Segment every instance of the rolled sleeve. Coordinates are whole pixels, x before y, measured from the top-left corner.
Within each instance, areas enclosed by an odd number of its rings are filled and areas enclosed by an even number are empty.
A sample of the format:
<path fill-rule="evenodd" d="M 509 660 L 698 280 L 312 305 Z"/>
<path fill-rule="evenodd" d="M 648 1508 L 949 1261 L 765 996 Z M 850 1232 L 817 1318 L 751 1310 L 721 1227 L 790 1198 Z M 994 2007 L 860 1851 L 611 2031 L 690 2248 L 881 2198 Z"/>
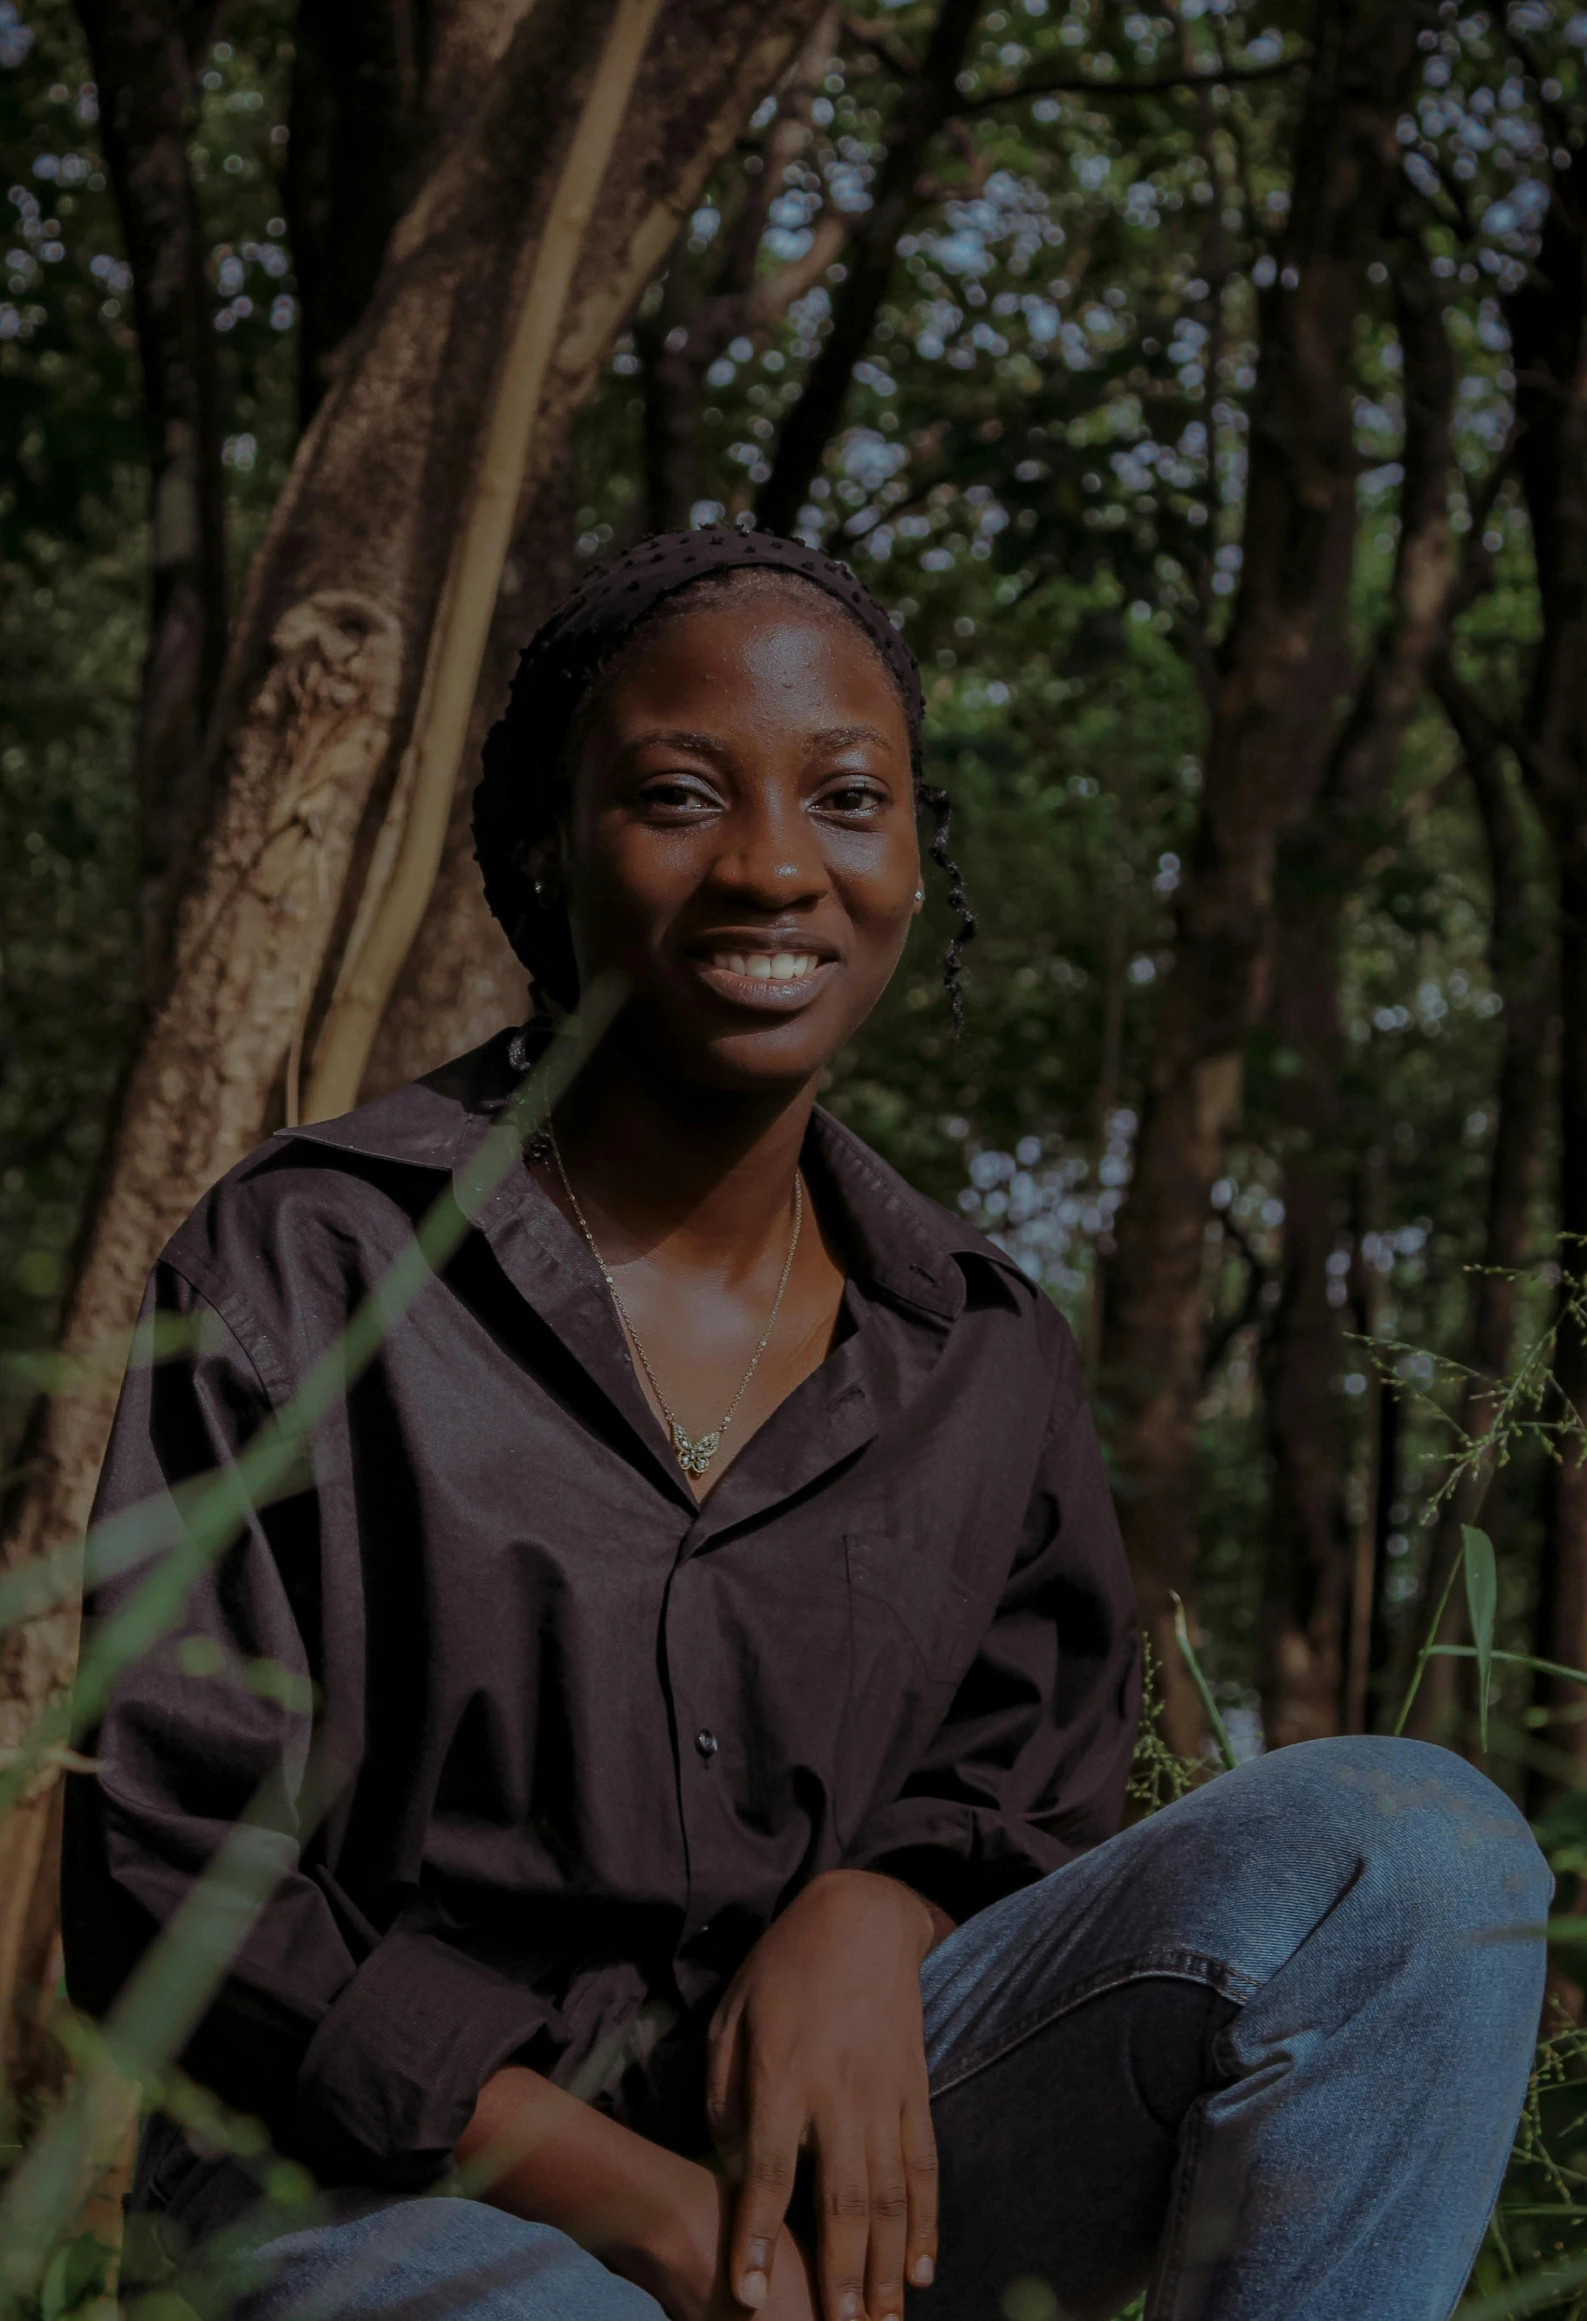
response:
<path fill-rule="evenodd" d="M 418 2188 L 443 2172 L 484 2083 L 502 2062 L 544 2033 L 554 2010 L 532 1990 L 402 1912 L 386 1930 L 369 1922 L 335 1881 L 318 1838 L 326 1806 L 306 1799 L 354 1778 L 361 1745 L 348 1708 L 314 1701 L 315 1666 L 304 1628 L 324 1616 L 316 1494 L 305 1487 L 253 1512 L 193 1587 L 177 1626 L 119 1673 L 91 1747 L 95 1769 L 69 1779 L 63 1861 L 63 1935 L 70 1996 L 89 2015 L 106 2016 L 239 1821 L 266 1812 L 280 1869 L 270 1894 L 239 1940 L 181 2063 L 226 2102 L 263 2119 L 278 2143 L 307 2160 L 325 2180 Z M 101 1517 L 144 1505 L 160 1511 L 164 1530 L 180 1524 L 181 1486 L 195 1476 L 230 1468 L 274 1407 L 245 1316 L 222 1317 L 177 1271 L 161 1266 L 144 1305 L 144 1339 L 157 1344 L 156 1323 L 187 1349 L 178 1358 L 133 1364 L 123 1391 L 95 1511 Z M 107 1581 L 92 1597 L 89 1616 L 100 1621 L 121 1611 L 151 1574 L 148 1562 Z M 273 1671 L 268 1685 L 245 1681 L 249 1668 Z"/>
<path fill-rule="evenodd" d="M 289 2140 L 326 2180 L 352 2180 L 418 2190 L 442 2174 L 473 2112 L 479 2090 L 497 2069 L 519 2054 L 529 2058 L 552 2013 L 533 1992 L 433 1934 L 398 1927 L 383 1938 L 341 1991 L 311 2039 L 298 2074 Z"/>

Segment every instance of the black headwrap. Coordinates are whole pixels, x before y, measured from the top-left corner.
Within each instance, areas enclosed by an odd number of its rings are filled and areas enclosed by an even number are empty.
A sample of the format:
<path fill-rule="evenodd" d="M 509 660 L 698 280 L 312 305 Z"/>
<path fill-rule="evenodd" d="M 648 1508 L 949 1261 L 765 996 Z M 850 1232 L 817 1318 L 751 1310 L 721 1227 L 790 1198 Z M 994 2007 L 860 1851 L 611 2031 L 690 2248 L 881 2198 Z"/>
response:
<path fill-rule="evenodd" d="M 975 932 L 956 869 L 946 857 L 948 803 L 945 794 L 924 784 L 920 767 L 924 695 L 916 657 L 882 606 L 843 563 L 805 544 L 764 530 L 714 527 L 648 537 L 592 570 L 529 642 L 520 657 L 506 712 L 487 738 L 473 809 L 475 844 L 489 906 L 539 987 L 564 1006 L 577 1000 L 577 980 L 564 912 L 558 900 L 538 901 L 525 870 L 525 855 L 553 826 L 561 803 L 557 787 L 575 717 L 593 676 L 662 599 L 712 573 L 748 567 L 787 572 L 824 590 L 863 629 L 897 685 L 906 714 L 917 797 L 937 817 L 932 856 L 947 869 L 962 928 L 950 951 L 950 986 L 955 1002 L 958 941 Z"/>

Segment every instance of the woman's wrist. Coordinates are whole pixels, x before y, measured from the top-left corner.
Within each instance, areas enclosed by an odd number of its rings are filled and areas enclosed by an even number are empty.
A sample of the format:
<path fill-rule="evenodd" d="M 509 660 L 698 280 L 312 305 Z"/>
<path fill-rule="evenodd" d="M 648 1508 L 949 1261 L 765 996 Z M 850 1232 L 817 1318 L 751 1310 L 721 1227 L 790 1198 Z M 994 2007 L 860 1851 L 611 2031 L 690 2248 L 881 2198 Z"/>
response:
<path fill-rule="evenodd" d="M 887 1889 L 918 1929 L 920 1957 L 922 1961 L 933 1947 L 954 1929 L 954 1922 L 914 1888 L 884 1872 L 853 1868 L 838 1868 L 819 1873 L 805 1890 L 807 1894 L 816 1894 L 824 1887 L 839 1887 L 860 1882 L 872 1889 Z"/>
<path fill-rule="evenodd" d="M 719 2182 L 709 2169 L 649 2141 L 526 2068 L 509 2064 L 498 2071 L 480 2092 L 474 2116 L 458 2146 L 458 2158 L 477 2196 L 530 2221 L 550 2223 L 658 2299 L 673 2321 L 703 2321 L 718 2270 L 723 2211 Z"/>
<path fill-rule="evenodd" d="M 647 2168 L 643 2194 L 633 2200 L 627 2218 L 613 2217 L 613 2237 L 597 2252 L 609 2268 L 653 2296 L 672 2321 L 702 2321 L 712 2301 L 727 2224 L 730 2192 L 721 2179 L 706 2167 L 669 2153 L 659 2154 L 656 2169 Z"/>

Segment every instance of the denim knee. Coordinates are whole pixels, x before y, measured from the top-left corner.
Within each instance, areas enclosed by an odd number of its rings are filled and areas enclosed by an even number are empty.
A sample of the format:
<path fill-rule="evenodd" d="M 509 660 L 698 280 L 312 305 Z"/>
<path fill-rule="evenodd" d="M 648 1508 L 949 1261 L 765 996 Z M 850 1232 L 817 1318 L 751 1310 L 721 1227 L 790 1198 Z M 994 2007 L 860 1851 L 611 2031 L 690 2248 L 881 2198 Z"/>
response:
<path fill-rule="evenodd" d="M 1544 1857 L 1519 1809 L 1485 1774 L 1449 1750 L 1423 1742 L 1379 1736 L 1353 1736 L 1294 1745 L 1266 1760 L 1271 1777 L 1292 1790 L 1297 1825 L 1358 1855 L 1364 1884 L 1384 1921 L 1413 1931 L 1424 1944 L 1486 1938 L 1496 1964 L 1514 1956 L 1535 1972 L 1553 1883 Z"/>

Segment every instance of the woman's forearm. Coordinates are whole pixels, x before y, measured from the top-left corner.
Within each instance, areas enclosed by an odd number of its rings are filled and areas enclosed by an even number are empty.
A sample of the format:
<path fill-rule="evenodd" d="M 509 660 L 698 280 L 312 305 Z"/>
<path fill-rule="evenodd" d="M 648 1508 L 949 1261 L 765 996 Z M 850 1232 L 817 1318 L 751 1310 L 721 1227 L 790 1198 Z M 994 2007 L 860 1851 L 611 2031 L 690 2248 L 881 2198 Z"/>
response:
<path fill-rule="evenodd" d="M 711 2171 L 653 2144 L 524 2066 L 506 2066 L 486 2083 L 456 2154 L 478 2197 L 528 2220 L 552 2225 L 652 2294 L 674 2315 L 705 2310 L 716 2270 L 722 2211 L 722 2191 Z"/>

